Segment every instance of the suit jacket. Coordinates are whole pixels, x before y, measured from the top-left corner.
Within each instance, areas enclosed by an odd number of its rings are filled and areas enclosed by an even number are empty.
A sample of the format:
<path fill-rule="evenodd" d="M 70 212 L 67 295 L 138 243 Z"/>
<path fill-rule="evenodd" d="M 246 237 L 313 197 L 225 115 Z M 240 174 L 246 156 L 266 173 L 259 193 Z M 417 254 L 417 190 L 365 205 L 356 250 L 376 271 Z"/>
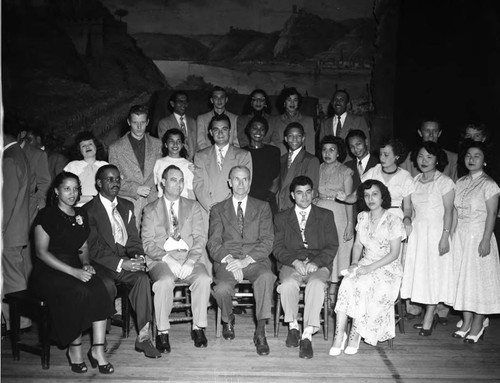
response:
<path fill-rule="evenodd" d="M 159 139 L 152 137 L 148 134 L 145 135 L 145 150 L 144 173 L 141 170 L 139 163 L 131 145 L 128 137 L 130 133 L 127 134 L 112 144 L 109 149 L 109 163 L 115 165 L 119 168 L 122 178 L 121 186 L 119 196 L 128 200 L 134 203 L 135 215 L 140 222 L 141 212 L 145 205 L 157 199 L 157 190 L 154 181 L 154 166 L 157 159 L 161 157 L 161 152 L 162 144 Z M 137 188 L 142 185 L 146 185 L 151 187 L 151 191 L 147 198 L 142 197 L 137 194 Z"/>
<path fill-rule="evenodd" d="M 279 213 L 275 217 L 274 229 L 275 235 L 275 239 L 273 249 L 273 254 L 281 265 L 286 265 L 293 267 L 292 263 L 296 260 L 303 260 L 308 259 L 319 267 L 327 267 L 331 272 L 333 264 L 333 260 L 336 255 L 339 244 L 337 234 L 333 213 L 331 211 L 312 205 L 311 210 L 306 223 L 305 232 L 305 237 L 308 243 L 308 249 L 304 247 L 299 225 L 296 215 L 294 207 Z"/>
<path fill-rule="evenodd" d="M 30 204 L 29 208 L 30 212 L 30 224 L 33 222 L 39 210 L 46 206 L 47 193 L 51 184 L 51 178 L 49 168 L 47 155 L 44 151 L 33 146 L 27 143 L 25 143 L 22 149 L 28 161 L 32 176 L 30 195 Z"/>
<path fill-rule="evenodd" d="M 218 169 L 216 151 L 215 146 L 211 146 L 196 153 L 194 160 L 195 166 L 193 185 L 194 192 L 198 201 L 200 202 L 204 209 L 208 212 L 211 206 L 228 198 L 232 195 L 228 184 L 229 172 L 233 166 L 239 165 L 248 167 L 252 174 L 252 161 L 250 152 L 230 145 L 223 162 L 222 170 Z"/>
<path fill-rule="evenodd" d="M 456 153 L 443 149 L 446 154 L 448 159 L 448 163 L 442 173 L 451 178 L 455 183 L 458 177 L 457 172 L 457 165 L 458 157 L 457 153 Z M 399 166 L 411 173 L 412 177 L 414 177 L 420 173 L 420 169 L 416 168 L 411 160 L 412 153 L 410 152 L 404 162 Z"/>
<path fill-rule="evenodd" d="M 153 268 L 156 263 L 161 261 L 166 252 L 163 246 L 169 237 L 170 229 L 170 221 L 165 198 L 158 198 L 157 200 L 147 205 L 144 210 L 141 234 L 142 234 L 142 240 L 149 268 Z M 207 232 L 202 215 L 202 206 L 196 201 L 180 197 L 178 212 L 179 229 L 181 237 L 190 248 L 186 258 L 181 261 L 188 259 L 205 264 L 207 271 L 211 269 L 206 250 L 207 236 Z"/>
<path fill-rule="evenodd" d="M 275 116 L 270 116 L 269 121 L 269 127 L 271 138 L 271 143 L 279 148 L 282 155 L 287 153 L 288 151 L 284 141 L 284 132 L 288 124 L 292 122 L 298 122 L 304 127 L 305 139 L 306 137 L 305 145 L 306 149 L 310 154 L 315 155 L 316 145 L 315 146 L 316 138 L 314 123 L 312 116 L 304 115 L 299 112 L 293 119 L 289 118 L 286 114 Z"/>
<path fill-rule="evenodd" d="M 188 159 L 192 161 L 194 154 L 197 150 L 197 130 L 196 121 L 191 117 L 185 115 L 185 123 L 187 131 L 188 136 L 186 140 L 186 146 L 188 153 Z M 173 113 L 172 114 L 160 120 L 158 124 L 158 136 L 160 140 L 166 132 L 171 129 L 176 128 L 180 130 L 181 128 L 176 118 Z"/>
<path fill-rule="evenodd" d="M 28 244 L 30 223 L 31 223 L 29 211 L 30 194 L 31 176 L 29 163 L 19 144 L 16 142 L 5 150 L 3 154 L 2 171 L 3 182 L 2 191 L 2 231 L 3 245 L 6 247 L 26 246 Z"/>
<path fill-rule="evenodd" d="M 143 255 L 144 251 L 142 245 L 137 229 L 134 213 L 134 206 L 130 201 L 117 197 L 117 209 L 126 227 L 128 238 L 127 242 L 124 247 L 115 242 L 112 230 L 111 222 L 98 194 L 82 208 L 87 212 L 89 220 L 90 232 L 88 239 L 89 255 L 91 260 L 113 271 L 116 271 L 120 259 L 127 260 L 138 255 Z"/>
<path fill-rule="evenodd" d="M 207 245 L 210 256 L 215 262 L 220 263 L 226 256 L 230 254 L 236 259 L 241 259 L 249 255 L 257 262 L 262 262 L 270 264 L 269 256 L 272 250 L 274 237 L 272 215 L 270 207 L 268 203 L 248 196 L 248 200 L 244 217 L 243 238 L 239 231 L 238 222 L 233 203 L 231 198 L 219 203 L 213 207 L 210 213 L 209 239 Z"/>
<path fill-rule="evenodd" d="M 352 130 L 356 129 L 364 132 L 368 140 L 368 148 L 370 148 L 370 135 L 369 128 L 366 121 L 364 117 L 355 115 L 350 113 L 347 113 L 346 117 L 339 136 L 344 140 L 351 129 Z M 333 135 L 333 117 L 329 117 L 321 122 L 319 136 L 319 143 L 323 137 L 327 135 Z"/>
<path fill-rule="evenodd" d="M 356 190 L 361 183 L 361 179 L 359 173 L 358 174 L 357 164 L 358 160 L 357 159 L 353 159 L 346 162 L 345 165 L 350 168 L 354 172 L 353 177 L 353 191 L 357 191 Z M 378 157 L 372 154 L 371 153 L 367 163 L 367 164 L 363 172 L 363 175 L 368 170 L 373 167 L 379 163 L 379 161 Z"/>
<path fill-rule="evenodd" d="M 197 150 L 202 150 L 208 147 L 212 146 L 212 142 L 209 136 L 208 127 L 211 120 L 215 114 L 214 110 L 212 110 L 204 114 L 198 115 L 196 122 L 197 128 Z M 230 132 L 229 143 L 237 147 L 241 147 L 238 141 L 237 132 L 237 120 L 238 116 L 226 110 L 224 114 L 228 116 L 230 120 Z"/>
<path fill-rule="evenodd" d="M 280 159 L 281 164 L 280 183 L 280 188 L 277 197 L 279 211 L 285 210 L 293 206 L 294 204 L 291 199 L 289 187 L 294 178 L 300 175 L 308 176 L 313 182 L 313 187 L 316 192 L 318 190 L 319 180 L 319 160 L 313 155 L 307 152 L 302 148 L 294 160 L 290 168 L 288 168 L 288 154 L 282 155 Z"/>

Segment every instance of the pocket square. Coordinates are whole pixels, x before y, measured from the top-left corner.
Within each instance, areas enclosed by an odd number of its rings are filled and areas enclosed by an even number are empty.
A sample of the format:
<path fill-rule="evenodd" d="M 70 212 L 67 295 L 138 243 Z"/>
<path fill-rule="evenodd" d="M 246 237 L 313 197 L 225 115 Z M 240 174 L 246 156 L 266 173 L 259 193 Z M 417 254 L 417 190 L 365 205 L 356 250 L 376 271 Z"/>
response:
<path fill-rule="evenodd" d="M 128 222 L 126 223 L 130 223 L 133 213 L 130 209 L 128 213 Z"/>

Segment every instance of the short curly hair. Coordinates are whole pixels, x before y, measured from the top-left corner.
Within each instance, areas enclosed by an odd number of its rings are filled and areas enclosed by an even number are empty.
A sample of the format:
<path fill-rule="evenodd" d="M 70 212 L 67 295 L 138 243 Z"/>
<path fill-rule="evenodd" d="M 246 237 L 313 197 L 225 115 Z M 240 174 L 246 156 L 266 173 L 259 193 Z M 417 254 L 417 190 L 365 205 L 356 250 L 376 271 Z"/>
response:
<path fill-rule="evenodd" d="M 401 141 L 397 139 L 391 139 L 387 140 L 381 144 L 380 148 L 383 148 L 389 146 L 392 148 L 394 156 L 396 157 L 396 158 L 395 162 L 398 167 L 402 162 L 404 162 L 408 154 L 405 146 L 402 141 Z"/>
<path fill-rule="evenodd" d="M 320 147 L 321 151 L 323 150 L 323 146 L 326 144 L 334 144 L 337 148 L 338 155 L 338 159 L 337 160 L 342 163 L 345 159 L 347 155 L 347 151 L 346 146 L 343 139 L 339 137 L 331 135 L 326 135 L 328 136 L 324 136 L 320 142 Z"/>
<path fill-rule="evenodd" d="M 390 193 L 388 189 L 381 181 L 373 179 L 368 179 L 368 180 L 359 185 L 357 189 L 357 196 L 359 203 L 359 207 L 361 211 L 368 211 L 370 210 L 364 198 L 364 191 L 368 190 L 374 186 L 378 187 L 381 193 L 382 198 L 382 202 L 381 207 L 386 210 L 391 207 L 391 198 Z"/>

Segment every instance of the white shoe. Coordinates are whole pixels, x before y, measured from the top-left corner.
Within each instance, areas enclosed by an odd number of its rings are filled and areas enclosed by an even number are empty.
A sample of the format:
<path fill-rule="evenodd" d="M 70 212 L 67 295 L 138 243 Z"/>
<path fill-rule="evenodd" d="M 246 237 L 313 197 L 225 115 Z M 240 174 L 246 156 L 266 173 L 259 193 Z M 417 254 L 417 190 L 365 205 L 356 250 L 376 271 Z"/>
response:
<path fill-rule="evenodd" d="M 340 348 L 334 347 L 333 346 L 330 348 L 329 355 L 332 356 L 337 356 L 341 354 L 341 353 L 345 348 L 346 343 L 347 339 L 348 338 L 346 333 L 344 331 L 342 343 Z"/>
<path fill-rule="evenodd" d="M 360 342 L 361 340 L 361 336 L 359 336 L 357 344 L 354 348 L 354 346 L 347 346 L 345 350 L 344 351 L 345 354 L 352 355 L 357 354 L 359 347 Z"/>
<path fill-rule="evenodd" d="M 483 321 L 483 327 L 485 327 L 485 328 L 489 326 L 489 319 L 487 316 Z M 461 328 L 463 324 L 463 320 L 459 320 L 461 321 L 457 322 L 456 327 Z"/>

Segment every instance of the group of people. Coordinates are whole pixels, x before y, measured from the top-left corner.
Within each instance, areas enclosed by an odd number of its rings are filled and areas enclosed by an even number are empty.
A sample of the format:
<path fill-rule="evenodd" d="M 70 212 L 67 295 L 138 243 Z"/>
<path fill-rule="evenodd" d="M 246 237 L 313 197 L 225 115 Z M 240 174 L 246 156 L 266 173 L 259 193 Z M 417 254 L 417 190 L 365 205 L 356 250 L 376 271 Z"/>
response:
<path fill-rule="evenodd" d="M 37 172 L 19 145 L 15 125 L 4 128 L 4 248 L 3 253 L 4 293 L 29 288 L 50 304 L 53 340 L 62 347 L 68 347 L 67 357 L 73 372 L 87 372 L 81 345 L 81 332 L 92 326 L 93 340 L 88 356 L 92 366 L 107 375 L 115 370 L 104 354 L 106 319 L 113 315 L 117 284 L 128 284 L 137 327 L 136 350 L 153 359 L 171 351 L 169 317 L 173 307 L 175 282 L 182 281 L 190 285 L 193 320 L 191 334 L 195 347 L 206 347 L 207 308 L 212 293 L 221 313 L 223 339 L 236 338 L 233 299 L 238 282 L 249 280 L 253 286 L 256 326 L 253 339 L 258 355 L 270 354 L 265 328 L 273 305 L 274 288 L 278 291 L 288 329 L 286 347 L 298 347 L 300 358 L 313 358 L 312 337 L 320 328 L 320 315 L 329 282 L 337 286 L 335 335 L 329 355 L 357 353 L 361 339 L 372 345 L 395 337 L 393 305 L 399 294 L 413 311 L 425 307 L 422 323 L 414 325 L 422 336 L 429 336 L 437 322 L 445 323 L 448 307 L 463 312 L 463 319 L 453 336 L 474 343 L 484 334 L 488 315 L 500 312 L 500 267 L 498 249 L 493 233 L 498 212 L 499 186 L 488 174 L 489 153 L 484 125 L 471 125 L 465 128 L 461 155 L 443 151 L 437 143 L 442 130 L 438 121 L 424 121 L 418 130 L 423 142 L 408 156 L 402 142 L 392 139 L 381 145 L 378 157 L 370 152 L 370 133 L 364 118 L 348 113 L 349 95 L 345 90 L 336 91 L 331 100 L 332 115 L 315 131 L 313 119 L 300 113 L 301 95 L 295 88 L 285 88 L 279 101 L 284 113 L 278 116 L 269 115 L 269 97 L 262 89 L 251 92 L 248 113 L 238 117 L 224 109 L 229 97 L 223 88 L 215 87 L 210 95 L 213 110 L 194 119 L 186 115 L 189 100 L 187 92 L 175 91 L 169 101 L 172 114 L 158 122 L 159 139 L 148 134 L 148 108 L 134 105 L 128 115 L 129 132 L 109 147 L 109 163 L 97 160 L 97 139 L 87 131 L 77 135 L 75 142 L 82 159 L 68 163 L 44 191 L 36 181 Z M 32 272 L 28 247 L 31 226 L 36 260 Z M 29 200 L 49 190 L 48 207 Z M 303 314 L 299 316 L 299 291 L 305 283 Z M 151 333 L 153 318 L 158 331 Z M 348 335 L 348 318 L 353 318 Z"/>

